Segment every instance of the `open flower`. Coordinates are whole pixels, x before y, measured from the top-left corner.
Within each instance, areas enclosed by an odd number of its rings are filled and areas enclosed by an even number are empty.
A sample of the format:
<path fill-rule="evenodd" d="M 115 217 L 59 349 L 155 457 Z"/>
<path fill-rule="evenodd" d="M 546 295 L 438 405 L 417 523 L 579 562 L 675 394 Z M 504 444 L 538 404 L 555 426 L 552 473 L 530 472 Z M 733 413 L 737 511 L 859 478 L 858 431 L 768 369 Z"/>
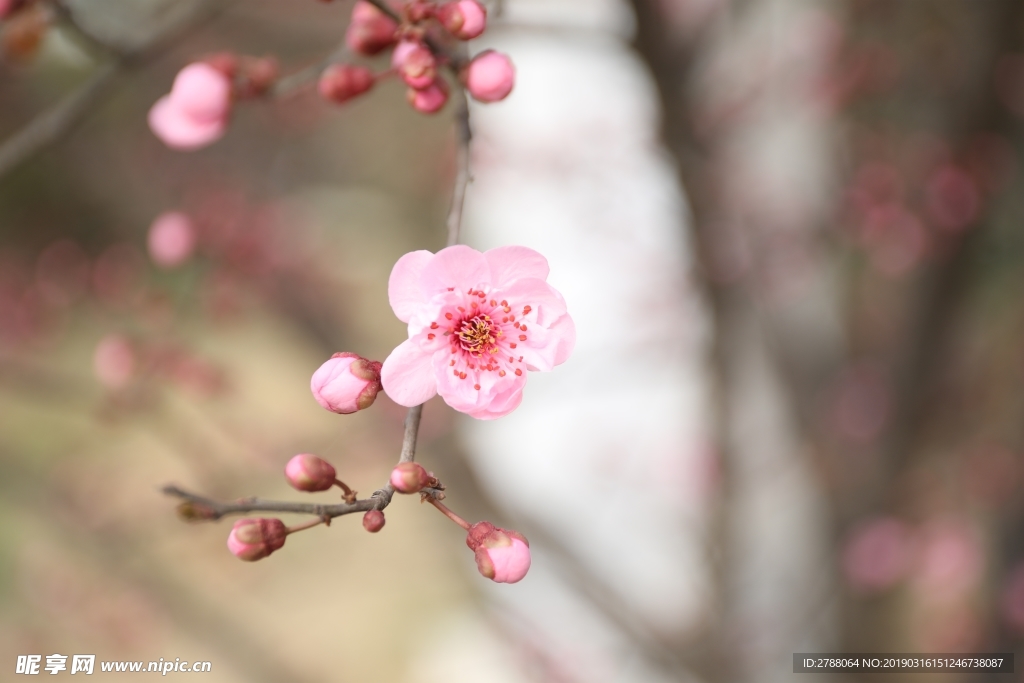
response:
<path fill-rule="evenodd" d="M 407 254 L 398 260 L 389 279 L 389 300 L 398 318 L 408 324 L 409 339 L 396 348 L 384 362 L 380 377 L 385 391 L 397 404 L 410 407 L 421 404 L 438 393 L 450 407 L 480 419 L 494 419 L 510 413 L 520 404 L 527 371 L 548 371 L 567 360 L 575 345 L 575 327 L 561 295 L 546 282 L 549 269 L 546 259 L 534 250 L 519 246 L 500 247 L 483 253 L 459 244 L 436 253 L 418 251 Z"/>
<path fill-rule="evenodd" d="M 199 62 L 191 64 L 182 69 L 175 79 L 170 94 L 163 97 L 150 109 L 148 120 L 151 130 L 169 147 L 181 150 L 192 150 L 207 146 L 222 137 L 226 129 L 231 110 L 232 90 L 231 80 L 223 73 L 211 65 Z"/>

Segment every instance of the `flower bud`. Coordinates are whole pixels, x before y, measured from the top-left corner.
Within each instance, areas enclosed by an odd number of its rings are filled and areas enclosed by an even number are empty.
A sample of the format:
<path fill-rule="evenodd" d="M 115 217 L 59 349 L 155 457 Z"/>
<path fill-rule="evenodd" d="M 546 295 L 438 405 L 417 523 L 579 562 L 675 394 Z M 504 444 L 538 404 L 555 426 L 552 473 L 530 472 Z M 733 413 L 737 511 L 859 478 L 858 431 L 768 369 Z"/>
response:
<path fill-rule="evenodd" d="M 375 533 L 381 530 L 385 524 L 385 515 L 379 510 L 371 510 L 366 512 L 363 518 L 363 526 L 368 532 Z"/>
<path fill-rule="evenodd" d="M 353 353 L 345 352 L 335 354 L 313 374 L 310 385 L 313 396 L 321 406 L 330 411 L 341 414 L 350 414 L 369 407 L 373 403 L 378 392 L 381 388 L 380 379 L 381 363 L 367 360 Z"/>
<path fill-rule="evenodd" d="M 370 56 L 375 55 L 393 44 L 398 27 L 397 23 L 370 3 L 360 0 L 353 8 L 352 17 L 345 36 L 346 45 L 355 53 Z"/>
<path fill-rule="evenodd" d="M 370 90 L 373 86 L 375 81 L 372 71 L 366 67 L 341 64 L 335 64 L 326 68 L 321 75 L 318 84 L 318 90 L 322 98 L 328 101 L 340 104 L 345 102 Z"/>
<path fill-rule="evenodd" d="M 493 102 L 502 100 L 512 91 L 515 79 L 515 72 L 513 64 L 506 55 L 492 50 L 487 50 L 475 56 L 463 72 L 463 79 L 467 89 L 474 98 L 482 102 Z"/>
<path fill-rule="evenodd" d="M 474 551 L 478 569 L 483 576 L 499 583 L 516 583 L 526 575 L 531 564 L 531 556 L 527 539 L 517 532 L 498 528 L 488 522 L 480 522 L 470 527 L 467 537 L 467 546 Z"/>
<path fill-rule="evenodd" d="M 335 484 L 336 470 L 331 464 L 316 456 L 309 454 L 299 454 L 290 459 L 285 468 L 286 477 L 290 485 L 297 490 L 311 492 L 324 491 L 329 489 Z"/>
<path fill-rule="evenodd" d="M 431 85 L 424 89 L 420 90 L 410 88 L 407 92 L 407 100 L 413 108 L 422 113 L 429 114 L 435 113 L 441 109 L 447 101 L 448 97 L 448 87 L 443 78 L 437 78 Z"/>
<path fill-rule="evenodd" d="M 393 50 L 392 65 L 407 85 L 418 90 L 430 87 L 434 82 L 437 74 L 436 59 L 430 49 L 416 41 L 403 41 Z"/>
<path fill-rule="evenodd" d="M 432 483 L 435 478 L 416 462 L 405 462 L 397 465 L 393 470 L 390 477 L 390 483 L 398 492 L 410 494 L 418 492 Z"/>
<path fill-rule="evenodd" d="M 165 268 L 172 268 L 181 264 L 188 260 L 196 245 L 196 231 L 190 218 L 185 214 L 178 212 L 165 212 L 156 218 L 150 227 L 147 244 L 151 258 L 159 266 Z"/>
<path fill-rule="evenodd" d="M 441 6 L 437 12 L 437 18 L 451 34 L 462 40 L 467 40 L 475 38 L 482 34 L 486 27 L 486 10 L 477 0 L 458 0 L 453 2 L 449 2 Z"/>
<path fill-rule="evenodd" d="M 287 529 L 280 519 L 246 518 L 235 523 L 229 535 L 227 543 L 229 550 L 238 558 L 247 561 L 255 561 L 266 557 L 283 546 L 287 535 Z"/>

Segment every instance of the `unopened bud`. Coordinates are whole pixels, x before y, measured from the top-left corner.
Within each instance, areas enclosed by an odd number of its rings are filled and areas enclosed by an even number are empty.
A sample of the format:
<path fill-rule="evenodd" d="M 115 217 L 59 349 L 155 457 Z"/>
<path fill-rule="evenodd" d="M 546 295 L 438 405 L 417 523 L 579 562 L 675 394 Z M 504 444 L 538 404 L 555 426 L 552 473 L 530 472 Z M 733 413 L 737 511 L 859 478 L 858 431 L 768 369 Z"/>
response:
<path fill-rule="evenodd" d="M 238 558 L 247 561 L 256 561 L 268 556 L 283 546 L 287 535 L 287 529 L 282 521 L 278 519 L 254 518 L 246 518 L 235 523 L 229 535 L 227 543 L 229 550 Z"/>
<path fill-rule="evenodd" d="M 375 533 L 381 530 L 385 524 L 385 517 L 382 511 L 374 509 L 366 512 L 363 518 L 363 526 L 368 532 Z"/>
<path fill-rule="evenodd" d="M 452 35 L 462 40 L 467 40 L 475 38 L 482 34 L 486 27 L 486 8 L 475 0 L 457 0 L 443 5 L 438 9 L 437 14 L 438 19 Z"/>
<path fill-rule="evenodd" d="M 422 90 L 418 90 L 411 88 L 407 91 L 407 98 L 411 106 L 422 113 L 431 114 L 438 112 L 446 104 L 448 97 L 448 87 L 445 81 L 441 78 L 437 78 L 430 86 Z"/>
<path fill-rule="evenodd" d="M 311 390 L 314 397 L 321 406 L 330 411 L 341 414 L 350 414 L 369 407 L 374 401 L 377 394 L 381 390 L 380 375 L 381 363 L 367 360 L 353 353 L 344 352 L 335 354 L 314 373 L 311 379 Z"/>
<path fill-rule="evenodd" d="M 434 82 L 437 72 L 437 64 L 436 59 L 430 49 L 418 42 L 405 40 L 401 42 L 393 51 L 392 65 L 407 85 L 417 90 L 428 88 Z"/>
<path fill-rule="evenodd" d="M 309 454 L 299 454 L 290 459 L 285 468 L 286 477 L 290 485 L 294 488 L 301 491 L 314 492 L 328 490 L 335 484 L 336 476 L 336 470 L 332 465 L 317 456 Z"/>
<path fill-rule="evenodd" d="M 99 343 L 94 353 L 93 363 L 95 376 L 107 388 L 113 390 L 122 389 L 130 383 L 135 373 L 136 365 L 136 353 L 130 341 L 121 335 L 111 334 L 103 338 Z"/>
<path fill-rule="evenodd" d="M 418 463 L 412 462 L 405 462 L 397 465 L 393 470 L 390 477 L 390 484 L 399 492 L 409 494 L 418 492 L 437 480 Z"/>
<path fill-rule="evenodd" d="M 504 54 L 491 50 L 486 50 L 473 58 L 462 74 L 463 80 L 469 93 L 476 99 L 482 102 L 494 102 L 504 99 L 512 91 L 515 80 L 515 71 L 511 60 Z"/>
<path fill-rule="evenodd" d="M 527 539 L 517 532 L 499 528 L 488 522 L 480 522 L 471 526 L 467 535 L 467 546 L 474 551 L 479 572 L 487 578 L 499 583 L 516 583 L 526 575 L 531 564 L 531 556 Z"/>
<path fill-rule="evenodd" d="M 370 90 L 373 86 L 375 81 L 372 71 L 366 67 L 341 64 L 335 64 L 326 68 L 321 75 L 318 84 L 318 91 L 325 100 L 337 103 L 343 103 Z"/>
<path fill-rule="evenodd" d="M 398 27 L 397 23 L 370 3 L 360 0 L 353 8 L 351 21 L 346 32 L 346 44 L 353 52 L 369 56 L 375 55 L 393 44 Z"/>

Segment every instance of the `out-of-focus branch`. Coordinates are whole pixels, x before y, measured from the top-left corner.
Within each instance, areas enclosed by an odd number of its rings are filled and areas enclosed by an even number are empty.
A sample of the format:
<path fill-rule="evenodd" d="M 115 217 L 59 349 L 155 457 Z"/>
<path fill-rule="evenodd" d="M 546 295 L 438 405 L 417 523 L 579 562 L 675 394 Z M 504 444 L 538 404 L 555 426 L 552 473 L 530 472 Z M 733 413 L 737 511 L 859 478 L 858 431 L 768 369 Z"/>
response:
<path fill-rule="evenodd" d="M 229 0 L 198 0 L 171 12 L 149 34 L 127 48 L 116 50 L 116 56 L 101 66 L 83 83 L 48 110 L 37 116 L 20 130 L 0 144 L 0 179 L 36 154 L 58 141 L 78 124 L 89 110 L 107 94 L 119 75 L 131 69 L 141 66 L 162 54 L 184 34 L 211 19 L 225 7 Z"/>

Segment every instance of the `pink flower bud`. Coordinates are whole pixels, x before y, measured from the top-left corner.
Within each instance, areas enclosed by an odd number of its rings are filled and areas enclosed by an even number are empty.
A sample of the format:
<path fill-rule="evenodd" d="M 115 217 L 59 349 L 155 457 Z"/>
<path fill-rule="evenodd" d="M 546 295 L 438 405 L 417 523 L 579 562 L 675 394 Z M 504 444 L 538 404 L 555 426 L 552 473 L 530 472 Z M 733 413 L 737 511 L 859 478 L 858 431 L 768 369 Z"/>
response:
<path fill-rule="evenodd" d="M 268 556 L 284 545 L 287 533 L 287 529 L 280 519 L 246 518 L 235 523 L 229 535 L 227 543 L 229 550 L 238 558 L 247 561 L 255 561 Z"/>
<path fill-rule="evenodd" d="M 453 2 L 449 2 L 441 6 L 437 13 L 438 19 L 452 35 L 462 40 L 467 40 L 475 38 L 482 34 L 486 27 L 486 8 L 475 0 L 458 0 Z"/>
<path fill-rule="evenodd" d="M 404 81 L 411 87 L 417 89 L 424 89 L 432 85 L 437 74 L 436 59 L 430 49 L 418 42 L 408 41 L 403 41 L 395 48 L 392 58 L 392 65 Z"/>
<path fill-rule="evenodd" d="M 385 524 L 385 515 L 379 510 L 371 510 L 366 512 L 363 518 L 363 526 L 368 532 L 375 533 L 381 530 Z"/>
<path fill-rule="evenodd" d="M 502 100 L 512 91 L 515 79 L 515 72 L 513 64 L 506 55 L 492 50 L 487 50 L 475 56 L 466 68 L 463 77 L 467 89 L 474 98 L 482 102 L 493 102 Z"/>
<path fill-rule="evenodd" d="M 115 390 L 125 387 L 131 380 L 134 374 L 136 363 L 136 355 L 132 344 L 125 338 L 119 335 L 112 334 L 102 338 L 95 351 L 93 360 L 95 374 L 100 383 L 109 389 Z"/>
<path fill-rule="evenodd" d="M 404 463 L 399 463 L 393 470 L 390 477 L 390 483 L 400 493 L 412 494 L 420 491 L 434 481 L 433 476 L 429 473 L 419 464 L 414 462 L 406 462 Z"/>
<path fill-rule="evenodd" d="M 526 575 L 531 564 L 531 556 L 527 539 L 517 532 L 498 528 L 488 522 L 480 522 L 470 527 L 467 537 L 467 546 L 474 551 L 478 569 L 482 575 L 498 583 L 516 583 Z"/>
<path fill-rule="evenodd" d="M 321 406 L 330 411 L 341 414 L 350 414 L 369 407 L 373 403 L 380 388 L 380 373 L 381 363 L 369 361 L 353 353 L 346 352 L 335 354 L 313 374 L 310 385 L 313 396 Z"/>
<path fill-rule="evenodd" d="M 299 454 L 290 459 L 285 468 L 286 477 L 290 485 L 294 488 L 301 491 L 314 492 L 328 490 L 335 484 L 336 470 L 331 464 L 316 456 L 309 454 Z"/>
<path fill-rule="evenodd" d="M 336 64 L 328 67 L 322 73 L 318 83 L 318 91 L 325 100 L 340 104 L 345 102 L 370 90 L 373 86 L 375 81 L 372 71 L 366 67 L 341 64 Z"/>
<path fill-rule="evenodd" d="M 0 0 L 0 19 L 4 18 L 13 12 L 20 3 L 19 0 Z"/>
<path fill-rule="evenodd" d="M 380 52 L 393 44 L 398 27 L 397 23 L 368 2 L 361 0 L 353 8 L 351 21 L 346 32 L 346 45 L 355 53 L 371 56 Z"/>
<path fill-rule="evenodd" d="M 161 98 L 149 111 L 149 125 L 155 135 L 171 148 L 183 150 L 194 150 L 210 144 L 218 139 L 224 134 L 231 108 L 232 82 L 223 72 L 206 63 L 194 63 L 185 67 L 176 77 L 170 94 Z"/>
<path fill-rule="evenodd" d="M 186 262 L 193 252 L 196 244 L 196 233 L 191 219 L 185 214 L 178 212 L 165 212 L 156 218 L 150 228 L 148 238 L 148 250 L 153 261 L 158 265 L 165 268 L 172 268 Z"/>
<path fill-rule="evenodd" d="M 448 97 L 448 87 L 445 81 L 441 78 L 437 78 L 430 86 L 422 90 L 418 90 L 411 88 L 407 91 L 407 99 L 412 107 L 421 113 L 432 114 L 440 110 L 446 104 Z"/>

